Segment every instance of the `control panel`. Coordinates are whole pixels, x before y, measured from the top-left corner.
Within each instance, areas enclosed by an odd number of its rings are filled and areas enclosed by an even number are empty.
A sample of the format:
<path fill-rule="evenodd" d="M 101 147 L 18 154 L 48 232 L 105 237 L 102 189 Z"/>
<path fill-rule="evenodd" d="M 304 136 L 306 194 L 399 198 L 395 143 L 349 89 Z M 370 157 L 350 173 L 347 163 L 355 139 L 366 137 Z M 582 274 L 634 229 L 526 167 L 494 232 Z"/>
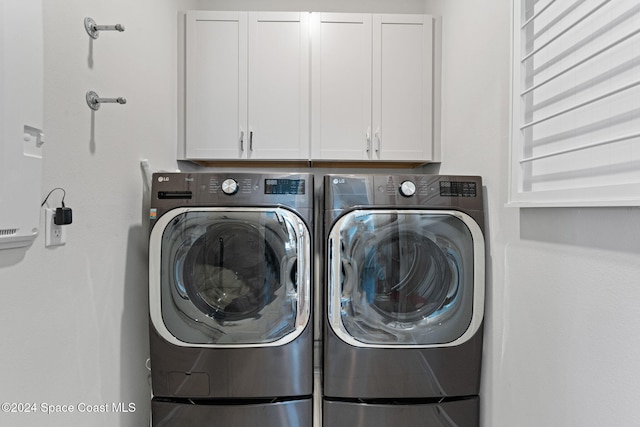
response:
<path fill-rule="evenodd" d="M 306 189 L 305 184 L 305 180 L 301 179 L 265 179 L 264 194 L 290 194 L 299 195 L 305 194 Z"/>
<path fill-rule="evenodd" d="M 448 207 L 455 206 L 460 208 L 482 210 L 482 182 L 480 177 L 476 176 L 435 175 L 423 174 L 391 175 L 376 174 L 368 175 L 325 175 L 325 209 L 348 209 L 357 206 L 394 206 L 407 208 L 412 207 Z"/>
<path fill-rule="evenodd" d="M 153 174 L 152 185 L 152 208 L 156 217 L 169 209 L 181 206 L 246 206 L 269 205 L 283 205 L 306 209 L 313 206 L 313 175 L 306 173 L 247 173 L 243 172 L 233 173 L 184 173 L 180 172 L 166 173 L 159 172 Z"/>
<path fill-rule="evenodd" d="M 444 181 L 440 181 L 439 185 L 440 191 L 440 196 L 445 197 L 477 197 L 477 186 L 476 182 Z"/>

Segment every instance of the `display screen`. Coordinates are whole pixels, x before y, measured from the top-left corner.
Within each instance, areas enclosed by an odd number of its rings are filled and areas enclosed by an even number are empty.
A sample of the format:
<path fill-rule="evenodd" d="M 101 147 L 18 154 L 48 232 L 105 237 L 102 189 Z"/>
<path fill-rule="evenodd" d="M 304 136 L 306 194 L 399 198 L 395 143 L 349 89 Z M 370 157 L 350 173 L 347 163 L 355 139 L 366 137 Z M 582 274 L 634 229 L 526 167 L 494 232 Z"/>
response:
<path fill-rule="evenodd" d="M 440 196 L 445 197 L 477 197 L 477 186 L 475 182 L 462 182 L 440 181 Z"/>
<path fill-rule="evenodd" d="M 288 194 L 301 195 L 305 194 L 305 180 L 301 179 L 265 179 L 265 194 Z"/>

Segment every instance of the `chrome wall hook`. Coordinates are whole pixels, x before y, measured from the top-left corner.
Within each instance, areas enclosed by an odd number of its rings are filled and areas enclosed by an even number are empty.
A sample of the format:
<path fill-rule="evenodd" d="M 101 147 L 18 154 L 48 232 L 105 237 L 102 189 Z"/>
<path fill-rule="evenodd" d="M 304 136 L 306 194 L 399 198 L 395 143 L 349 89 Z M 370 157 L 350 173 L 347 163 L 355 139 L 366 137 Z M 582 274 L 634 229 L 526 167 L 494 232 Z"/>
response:
<path fill-rule="evenodd" d="M 127 100 L 123 97 L 113 98 L 100 98 L 96 92 L 92 91 L 88 91 L 86 94 L 86 100 L 87 104 L 92 110 L 97 111 L 102 103 L 111 103 L 126 104 Z"/>
<path fill-rule="evenodd" d="M 85 30 L 92 39 L 97 39 L 99 35 L 99 31 L 117 31 L 121 32 L 125 31 L 124 26 L 120 24 L 112 25 L 97 25 L 95 21 L 89 17 L 85 17 L 84 22 Z"/>

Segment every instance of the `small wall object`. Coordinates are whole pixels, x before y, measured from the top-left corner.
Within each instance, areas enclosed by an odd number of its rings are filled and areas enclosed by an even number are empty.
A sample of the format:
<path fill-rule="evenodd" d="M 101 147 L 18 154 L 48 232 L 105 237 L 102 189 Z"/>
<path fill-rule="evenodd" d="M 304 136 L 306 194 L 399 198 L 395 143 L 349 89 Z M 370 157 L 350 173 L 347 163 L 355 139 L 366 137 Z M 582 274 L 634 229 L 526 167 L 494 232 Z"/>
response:
<path fill-rule="evenodd" d="M 91 17 L 86 17 L 84 21 L 85 30 L 92 39 L 97 39 L 99 36 L 99 31 L 115 31 L 122 32 L 125 30 L 124 26 L 120 24 L 112 25 L 97 25 L 95 21 Z"/>
<path fill-rule="evenodd" d="M 86 100 L 87 104 L 92 110 L 97 111 L 102 103 L 111 103 L 126 104 L 127 100 L 123 97 L 111 98 L 100 98 L 96 92 L 92 91 L 88 91 L 86 94 Z"/>

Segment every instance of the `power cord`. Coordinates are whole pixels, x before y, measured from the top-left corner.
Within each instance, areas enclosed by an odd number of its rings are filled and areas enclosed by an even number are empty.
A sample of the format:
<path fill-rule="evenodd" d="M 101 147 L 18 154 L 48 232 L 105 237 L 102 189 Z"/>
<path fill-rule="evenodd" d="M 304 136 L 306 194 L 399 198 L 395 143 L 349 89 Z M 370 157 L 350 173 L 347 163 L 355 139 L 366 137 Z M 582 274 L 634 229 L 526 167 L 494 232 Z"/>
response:
<path fill-rule="evenodd" d="M 54 224 L 59 225 L 67 225 L 72 223 L 72 209 L 65 206 L 64 200 L 66 196 L 66 191 L 60 187 L 56 187 L 50 191 L 42 202 L 41 207 L 43 207 L 51 195 L 54 191 L 59 190 L 63 192 L 61 203 L 61 207 L 57 208 L 55 213 L 54 220 Z"/>

